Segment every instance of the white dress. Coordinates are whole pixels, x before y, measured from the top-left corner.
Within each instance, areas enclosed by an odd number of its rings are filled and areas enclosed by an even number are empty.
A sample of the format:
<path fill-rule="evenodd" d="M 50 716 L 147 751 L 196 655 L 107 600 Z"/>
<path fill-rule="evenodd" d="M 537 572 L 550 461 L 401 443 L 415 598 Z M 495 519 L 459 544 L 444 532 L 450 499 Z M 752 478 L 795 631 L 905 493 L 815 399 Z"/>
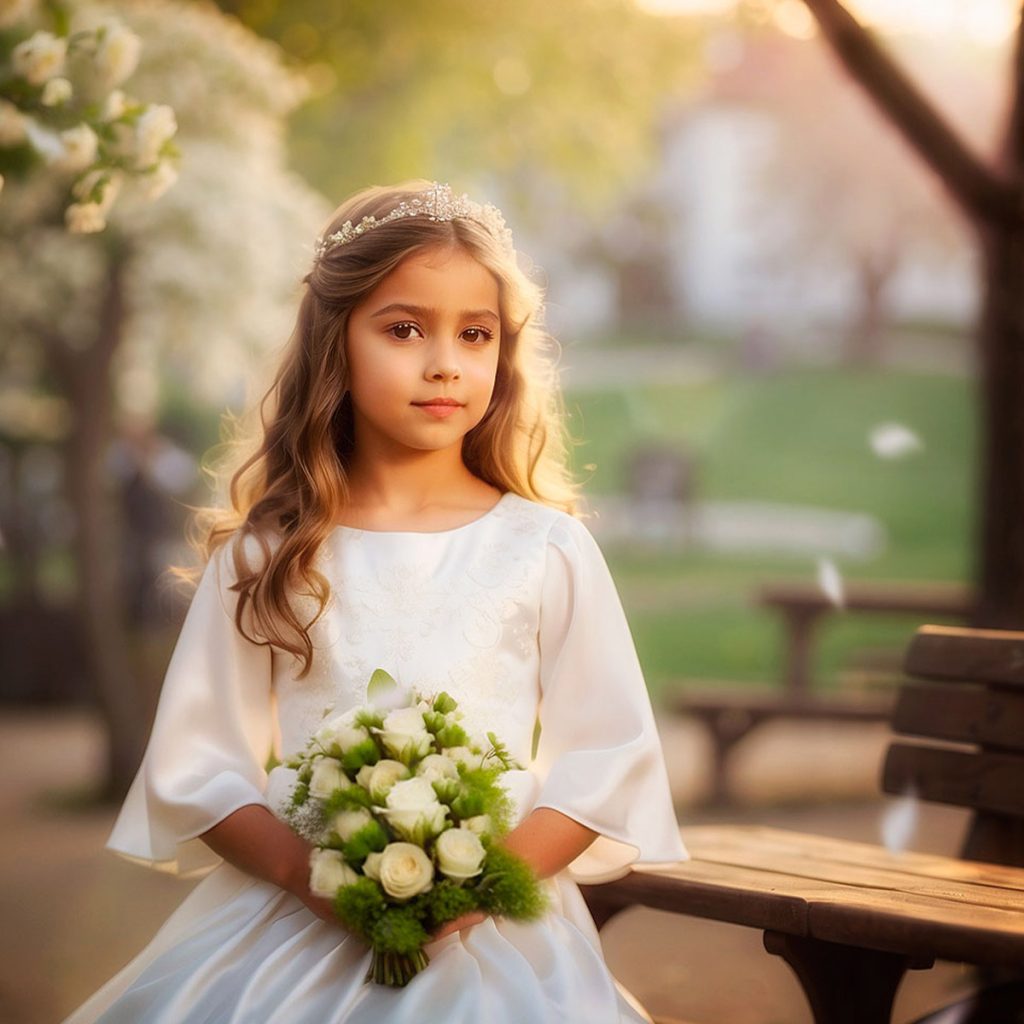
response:
<path fill-rule="evenodd" d="M 379 1024 L 579 1022 L 610 1024 L 648 1020 L 610 976 L 593 921 L 576 883 L 605 881 L 623 875 L 632 862 L 663 863 L 689 859 L 680 838 L 652 709 L 624 611 L 600 548 L 581 520 L 508 491 L 489 512 L 460 528 L 430 533 L 335 528 L 317 555 L 317 568 L 331 580 L 331 604 L 310 632 L 315 650 L 311 674 L 299 681 L 293 655 L 246 641 L 234 627 L 233 563 L 226 546 L 213 555 L 196 591 L 168 668 L 145 755 L 106 847 L 140 864 L 200 881 L 142 951 L 65 1020 L 64 1024 Z M 492 918 L 426 945 L 430 965 L 401 990 L 367 983 L 370 949 L 343 929 L 314 915 L 297 897 L 226 862 L 197 837 L 242 805 L 261 803 L 282 819 L 294 772 L 283 765 L 264 771 L 271 750 L 282 761 L 302 749 L 326 713 L 365 703 L 368 678 L 380 666 L 405 685 L 427 692 L 448 691 L 460 704 L 471 730 L 497 732 L 523 769 L 502 777 L 516 804 L 516 824 L 535 806 L 551 807 L 601 833 L 584 854 L 546 882 L 553 910 L 534 923 Z M 530 758 L 538 715 L 541 729 L 536 758 Z"/>

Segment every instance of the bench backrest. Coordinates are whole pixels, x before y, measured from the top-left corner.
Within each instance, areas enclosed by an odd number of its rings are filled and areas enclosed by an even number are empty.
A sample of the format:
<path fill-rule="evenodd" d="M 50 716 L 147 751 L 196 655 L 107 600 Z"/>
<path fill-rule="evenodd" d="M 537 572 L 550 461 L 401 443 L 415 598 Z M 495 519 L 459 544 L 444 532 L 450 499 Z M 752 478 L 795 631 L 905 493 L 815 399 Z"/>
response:
<path fill-rule="evenodd" d="M 910 678 L 901 688 L 893 716 L 892 731 L 914 737 L 914 742 L 894 741 L 889 748 L 882 773 L 882 790 L 893 795 L 914 792 L 921 799 L 972 808 L 975 812 L 960 855 L 964 858 L 1024 867 L 1024 632 L 925 625 L 918 629 L 905 654 L 904 671 Z"/>

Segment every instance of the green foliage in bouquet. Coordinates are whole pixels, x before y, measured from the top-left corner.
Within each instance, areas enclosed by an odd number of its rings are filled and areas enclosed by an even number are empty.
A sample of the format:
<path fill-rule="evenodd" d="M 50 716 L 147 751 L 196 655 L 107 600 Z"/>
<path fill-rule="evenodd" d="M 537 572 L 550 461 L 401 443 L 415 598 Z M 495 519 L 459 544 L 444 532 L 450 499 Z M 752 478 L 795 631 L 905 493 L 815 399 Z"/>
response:
<path fill-rule="evenodd" d="M 487 744 L 474 740 L 463 725 L 457 702 L 444 691 L 429 699 L 414 693 L 404 695 L 388 672 L 375 670 L 367 690 L 371 704 L 326 721 L 311 739 L 304 752 L 284 762 L 297 773 L 287 813 L 293 828 L 312 843 L 310 890 L 330 898 L 340 921 L 373 948 L 369 979 L 392 986 L 404 985 L 430 962 L 423 948 L 437 928 L 474 910 L 519 920 L 539 919 L 549 908 L 548 898 L 528 864 L 500 843 L 511 827 L 514 803 L 499 782 L 501 775 L 520 766 L 494 732 L 487 732 Z"/>

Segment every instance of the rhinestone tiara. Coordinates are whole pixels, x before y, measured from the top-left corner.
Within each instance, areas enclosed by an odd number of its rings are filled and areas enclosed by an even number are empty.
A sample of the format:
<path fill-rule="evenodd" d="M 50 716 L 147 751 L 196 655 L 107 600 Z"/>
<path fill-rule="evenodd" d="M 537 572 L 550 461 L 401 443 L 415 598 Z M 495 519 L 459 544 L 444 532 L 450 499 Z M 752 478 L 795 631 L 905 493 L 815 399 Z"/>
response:
<path fill-rule="evenodd" d="M 314 247 L 315 258 L 320 259 L 331 249 L 348 243 L 379 226 L 404 217 L 422 216 L 435 221 L 450 221 L 456 218 L 472 219 L 486 227 L 509 255 L 514 253 L 512 234 L 499 210 L 491 204 L 480 204 L 471 200 L 466 193 L 456 196 L 447 183 L 441 184 L 435 182 L 427 189 L 400 203 L 385 216 L 378 218 L 372 215 L 364 217 L 357 225 L 347 220 L 338 232 L 318 238 Z"/>

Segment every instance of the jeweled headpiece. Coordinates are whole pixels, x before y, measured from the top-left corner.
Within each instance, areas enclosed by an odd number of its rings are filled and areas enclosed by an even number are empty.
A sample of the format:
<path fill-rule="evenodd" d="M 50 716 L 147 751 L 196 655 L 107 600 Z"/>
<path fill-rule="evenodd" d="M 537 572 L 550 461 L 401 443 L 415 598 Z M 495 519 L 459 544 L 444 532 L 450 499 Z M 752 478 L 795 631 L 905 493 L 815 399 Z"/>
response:
<path fill-rule="evenodd" d="M 357 225 L 345 220 L 340 230 L 328 236 L 318 238 L 314 248 L 315 258 L 320 259 L 327 251 L 350 242 L 379 226 L 401 218 L 418 216 L 437 221 L 450 221 L 456 218 L 473 219 L 488 229 L 508 254 L 514 253 L 512 234 L 499 210 L 491 204 L 480 204 L 469 199 L 466 193 L 456 196 L 448 184 L 434 183 L 427 189 L 400 203 L 383 217 L 366 216 Z"/>

